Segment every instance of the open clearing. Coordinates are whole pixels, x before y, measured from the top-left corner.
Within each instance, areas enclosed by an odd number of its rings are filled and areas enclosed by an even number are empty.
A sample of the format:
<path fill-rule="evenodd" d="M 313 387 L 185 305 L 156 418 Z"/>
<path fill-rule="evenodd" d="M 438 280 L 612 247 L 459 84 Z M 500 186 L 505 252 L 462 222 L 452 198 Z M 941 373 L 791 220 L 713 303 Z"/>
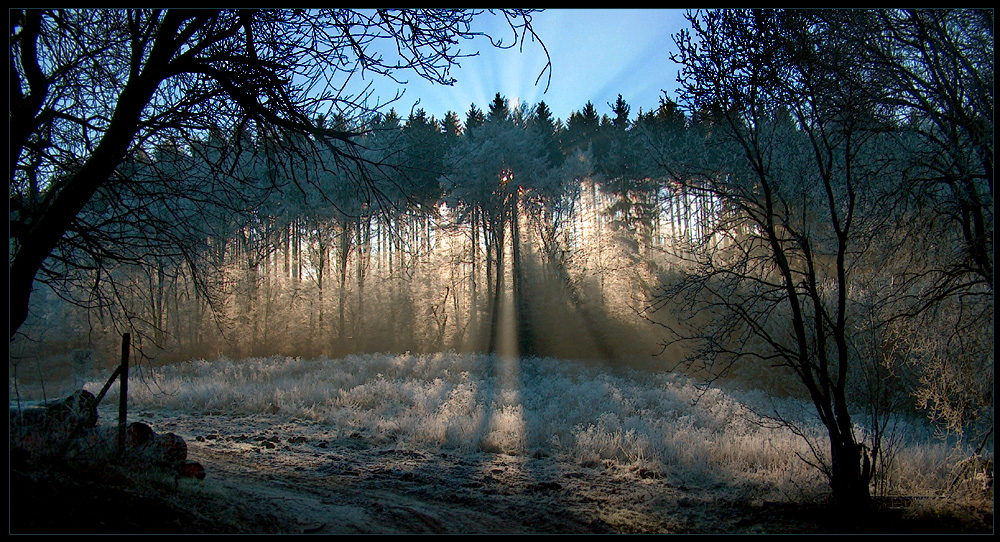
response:
<path fill-rule="evenodd" d="M 142 421 L 159 433 L 176 433 L 188 443 L 188 457 L 206 467 L 206 480 L 165 480 L 147 472 L 144 481 L 113 485 L 106 476 L 91 476 L 87 484 L 70 487 L 49 476 L 12 476 L 12 518 L 12 532 L 481 533 L 725 533 L 992 532 L 992 504 L 977 508 L 935 497 L 888 510 L 873 523 L 840 522 L 829 516 L 823 479 L 794 456 L 802 452 L 800 438 L 781 428 L 749 423 L 754 413 L 745 406 L 757 395 L 701 391 L 684 378 L 627 371 L 611 372 L 562 360 L 521 360 L 515 369 L 493 356 L 439 354 L 423 356 L 368 355 L 335 360 L 278 358 L 188 363 L 147 372 L 130 384 L 130 421 Z M 114 424 L 117 398 L 110 394 L 101 405 L 101 426 Z M 935 449 L 926 445 L 900 451 L 927 460 Z M 900 462 L 914 473 L 918 462 Z M 52 510 L 64 510 L 54 522 Z"/>

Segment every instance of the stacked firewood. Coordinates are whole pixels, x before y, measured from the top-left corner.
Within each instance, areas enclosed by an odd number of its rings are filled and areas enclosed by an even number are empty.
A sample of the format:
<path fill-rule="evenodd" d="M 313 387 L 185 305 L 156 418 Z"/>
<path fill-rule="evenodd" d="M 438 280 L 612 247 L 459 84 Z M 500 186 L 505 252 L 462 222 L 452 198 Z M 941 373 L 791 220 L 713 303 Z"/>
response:
<path fill-rule="evenodd" d="M 78 390 L 66 398 L 58 401 L 29 405 L 11 405 L 9 432 L 12 468 L 26 468 L 33 464 L 55 461 L 63 461 L 74 464 L 95 464 L 115 460 L 135 466 L 156 468 L 179 477 L 205 479 L 205 470 L 200 464 L 187 458 L 187 444 L 183 438 L 173 433 L 157 433 L 149 425 L 139 422 L 130 423 L 125 430 L 123 447 L 116 446 L 116 433 L 114 428 L 98 427 L 97 398 L 85 390 Z"/>
<path fill-rule="evenodd" d="M 156 467 L 183 477 L 195 478 L 200 480 L 205 478 L 205 470 L 198 462 L 187 459 L 187 443 L 179 436 L 173 433 L 157 433 L 149 426 L 140 422 L 133 422 L 126 428 L 125 453 L 127 458 Z"/>

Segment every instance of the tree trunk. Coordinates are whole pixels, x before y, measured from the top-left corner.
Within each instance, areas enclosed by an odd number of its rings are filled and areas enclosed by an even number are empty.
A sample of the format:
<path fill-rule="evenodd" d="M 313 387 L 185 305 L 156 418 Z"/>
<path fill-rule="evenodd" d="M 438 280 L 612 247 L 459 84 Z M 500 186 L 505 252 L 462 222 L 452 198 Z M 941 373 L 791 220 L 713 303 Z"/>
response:
<path fill-rule="evenodd" d="M 360 341 L 363 337 L 364 315 L 364 286 L 366 276 L 370 267 L 371 243 L 371 217 L 358 218 L 357 227 L 357 242 L 358 252 L 356 260 L 357 302 L 356 314 L 352 323 L 353 335 L 359 348 L 366 348 Z"/>
<path fill-rule="evenodd" d="M 494 256 L 494 281 L 490 311 L 490 327 L 488 349 L 488 353 L 495 353 L 498 347 L 499 321 L 499 311 L 502 297 L 504 268 L 504 237 L 505 227 L 502 215 L 499 219 L 495 218 L 491 220 L 493 227 L 492 237 Z"/>
<path fill-rule="evenodd" d="M 475 340 L 478 340 L 479 334 L 478 330 L 479 322 L 479 310 L 477 288 L 477 265 L 478 251 L 479 233 L 477 221 L 478 211 L 478 207 L 474 207 L 472 213 L 471 230 L 472 236 L 471 251 L 470 296 L 470 323 L 471 333 Z M 473 347 L 478 349 L 478 343 Z"/>
<path fill-rule="evenodd" d="M 338 341 L 342 348 L 346 347 L 345 326 L 345 316 L 347 272 L 347 268 L 352 245 L 352 238 L 353 234 L 350 228 L 351 221 L 343 220 L 341 226 L 341 243 L 339 257 L 339 293 L 338 310 L 339 314 L 338 327 Z"/>
<path fill-rule="evenodd" d="M 42 265 L 59 243 L 72 222 L 97 191 L 109 178 L 124 158 L 132 141 L 139 129 L 142 114 L 163 78 L 169 74 L 164 70 L 181 42 L 176 39 L 176 32 L 185 19 L 170 12 L 163 20 L 142 73 L 129 74 L 128 81 L 118 97 L 114 113 L 100 142 L 80 169 L 73 173 L 47 205 L 28 223 L 26 232 L 18 237 L 18 247 L 9 264 L 9 331 L 11 339 L 27 318 L 31 294 L 36 276 Z"/>
<path fill-rule="evenodd" d="M 855 515 L 864 515 L 871 511 L 873 503 L 870 491 L 870 484 L 872 477 L 872 462 L 865 445 L 856 443 L 851 435 L 839 435 L 831 434 L 830 440 L 831 450 L 831 485 L 837 506 L 843 511 Z"/>
<path fill-rule="evenodd" d="M 530 310 L 526 296 L 524 272 L 521 248 L 519 220 L 519 208 L 517 194 L 512 196 L 511 210 L 512 252 L 513 294 L 515 306 L 518 352 L 522 356 L 529 356 L 535 354 Z"/>

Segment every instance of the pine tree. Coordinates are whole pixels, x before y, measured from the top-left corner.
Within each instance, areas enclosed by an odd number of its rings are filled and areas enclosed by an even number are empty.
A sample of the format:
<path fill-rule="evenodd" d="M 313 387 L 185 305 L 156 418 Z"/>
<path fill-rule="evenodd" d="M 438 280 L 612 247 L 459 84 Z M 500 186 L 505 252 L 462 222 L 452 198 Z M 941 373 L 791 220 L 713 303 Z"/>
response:
<path fill-rule="evenodd" d="M 509 103 L 507 99 L 502 97 L 498 91 L 490 105 L 489 111 L 486 117 L 487 121 L 504 121 L 510 119 L 510 114 Z"/>
<path fill-rule="evenodd" d="M 615 114 L 613 121 L 614 126 L 620 130 L 626 130 L 629 126 L 629 121 L 628 117 L 630 112 L 630 106 L 626 103 L 621 94 L 619 94 L 615 103 L 612 107 L 612 110 Z"/>
<path fill-rule="evenodd" d="M 462 127 L 457 113 L 452 111 L 448 111 L 443 122 L 443 130 L 447 141 L 452 141 L 458 138 L 462 133 Z"/>
<path fill-rule="evenodd" d="M 564 157 L 561 150 L 559 138 L 560 127 L 558 122 L 553 119 L 550 110 L 545 102 L 541 101 L 536 106 L 533 114 L 527 123 L 529 127 L 537 132 L 542 142 L 544 154 L 550 166 L 557 167 L 563 163 Z"/>
<path fill-rule="evenodd" d="M 475 103 L 472 103 L 466 116 L 465 131 L 470 137 L 475 128 L 482 126 L 485 122 L 486 118 L 483 112 L 476 107 Z"/>

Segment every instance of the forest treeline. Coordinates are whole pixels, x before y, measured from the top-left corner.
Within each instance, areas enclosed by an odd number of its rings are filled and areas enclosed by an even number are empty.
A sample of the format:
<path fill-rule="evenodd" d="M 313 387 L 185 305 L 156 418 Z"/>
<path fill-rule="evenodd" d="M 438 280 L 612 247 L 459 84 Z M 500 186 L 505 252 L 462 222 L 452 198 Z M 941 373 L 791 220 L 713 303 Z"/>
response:
<path fill-rule="evenodd" d="M 683 112 L 671 101 L 629 119 L 630 107 L 620 95 L 608 116 L 589 103 L 564 122 L 553 117 L 545 102 L 513 109 L 499 93 L 484 110 L 472 104 L 463 119 L 451 112 L 441 121 L 416 109 L 403 119 L 393 110 L 358 126 L 332 118 L 335 128 L 358 133 L 364 166 L 345 167 L 336 150 L 315 147 L 312 141 L 235 140 L 217 132 L 183 146 L 169 141 L 130 158 L 120 171 L 129 187 L 94 201 L 86 210 L 87 238 L 113 245 L 119 265 L 110 270 L 94 258 L 67 287 L 52 292 L 72 302 L 51 313 L 45 328 L 80 348 L 125 325 L 144 338 L 144 353 L 170 359 L 222 355 L 337 355 L 355 351 L 435 351 L 443 349 L 498 351 L 502 335 L 521 353 L 585 357 L 648 356 L 656 350 L 656 337 L 641 330 L 646 299 L 674 244 L 674 234 L 692 237 L 708 231 L 712 203 L 660 181 L 654 161 L 643 159 L 638 139 L 660 130 L 686 130 Z M 508 311 L 519 326 L 502 330 L 501 311 Z"/>

